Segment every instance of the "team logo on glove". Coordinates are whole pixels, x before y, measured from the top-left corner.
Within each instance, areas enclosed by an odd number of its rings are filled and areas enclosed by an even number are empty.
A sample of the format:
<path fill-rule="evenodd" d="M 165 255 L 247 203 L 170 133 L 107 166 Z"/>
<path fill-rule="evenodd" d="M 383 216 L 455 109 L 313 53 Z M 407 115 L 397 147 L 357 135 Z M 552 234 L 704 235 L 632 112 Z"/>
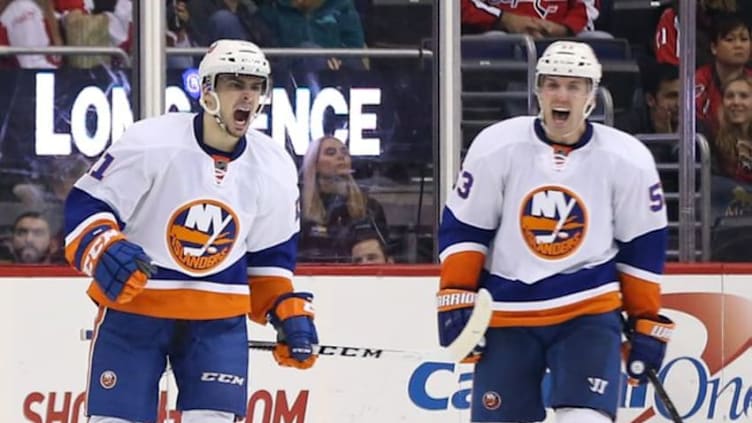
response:
<path fill-rule="evenodd" d="M 171 256 L 180 267 L 189 272 L 203 274 L 214 270 L 226 259 L 237 239 L 239 224 L 238 218 L 229 206 L 214 200 L 201 200 L 191 202 L 178 208 L 172 215 L 169 222 L 166 236 Z"/>

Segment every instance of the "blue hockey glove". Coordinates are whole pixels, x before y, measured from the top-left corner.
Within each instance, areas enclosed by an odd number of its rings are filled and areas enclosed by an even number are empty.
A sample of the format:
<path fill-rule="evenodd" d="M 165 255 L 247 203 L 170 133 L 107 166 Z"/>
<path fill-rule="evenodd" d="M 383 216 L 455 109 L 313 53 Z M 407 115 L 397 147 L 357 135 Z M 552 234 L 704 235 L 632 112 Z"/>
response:
<path fill-rule="evenodd" d="M 312 304 L 313 295 L 309 293 L 287 293 L 279 296 L 268 318 L 277 331 L 277 345 L 272 354 L 279 365 L 303 369 L 307 369 L 313 366 L 318 356 L 315 349 L 319 342 L 314 321 L 314 312 Z"/>
<path fill-rule="evenodd" d="M 659 315 L 657 321 L 646 319 L 630 319 L 627 324 L 626 335 L 628 340 L 626 344 L 625 353 L 626 360 L 625 365 L 630 384 L 634 386 L 645 383 L 647 379 L 647 374 L 649 370 L 659 371 L 665 356 L 667 342 L 670 340 L 675 324 L 665 316 Z"/>
<path fill-rule="evenodd" d="M 465 327 L 472 314 L 475 301 L 476 293 L 472 291 L 457 289 L 441 289 L 437 294 L 438 322 L 439 341 L 441 346 L 449 346 L 460 334 Z M 475 363 L 480 360 L 482 354 L 485 349 L 485 337 L 480 342 L 461 363 Z"/>
<path fill-rule="evenodd" d="M 76 256 L 70 262 L 87 275 L 92 276 L 103 292 L 109 299 L 121 304 L 129 302 L 143 290 L 149 277 L 157 270 L 151 263 L 151 259 L 140 246 L 126 240 L 125 236 L 117 229 L 105 227 L 97 227 L 81 238 L 89 242 L 78 244 Z"/>

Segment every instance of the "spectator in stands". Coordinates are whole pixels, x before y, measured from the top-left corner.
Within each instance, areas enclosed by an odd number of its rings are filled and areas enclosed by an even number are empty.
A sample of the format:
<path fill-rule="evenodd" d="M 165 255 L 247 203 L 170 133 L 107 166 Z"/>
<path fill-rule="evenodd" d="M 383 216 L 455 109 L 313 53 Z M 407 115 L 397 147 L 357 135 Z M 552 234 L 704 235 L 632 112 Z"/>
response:
<path fill-rule="evenodd" d="M 696 21 L 695 42 L 696 66 L 702 66 L 712 61 L 709 48 L 711 35 L 715 19 L 726 14 L 735 14 L 738 8 L 736 0 L 698 0 L 696 4 Z M 660 63 L 679 65 L 679 5 L 678 0 L 674 0 L 671 6 L 664 9 L 657 23 L 653 44 L 656 60 Z"/>
<path fill-rule="evenodd" d="M 55 25 L 56 21 L 47 21 L 45 12 L 34 0 L 0 0 L 0 46 L 23 47 L 49 47 L 63 42 L 59 35 L 59 28 L 53 28 L 49 25 Z M 5 67 L 15 67 L 35 69 L 54 69 L 60 65 L 60 57 L 49 55 L 24 54 L 14 56 L 0 57 L 0 66 Z M 58 34 L 53 38 L 51 34 Z"/>
<path fill-rule="evenodd" d="M 717 136 L 711 140 L 711 152 L 713 176 L 711 201 L 712 205 L 712 218 L 752 214 L 752 204 L 745 200 L 752 197 L 752 77 L 745 75 L 741 75 L 727 82 L 724 86 L 722 93 L 723 97 L 720 112 L 720 124 Z"/>
<path fill-rule="evenodd" d="M 67 44 L 73 46 L 104 46 L 118 47 L 127 53 L 130 52 L 133 28 L 132 0 L 94 0 L 90 3 L 71 0 L 57 1 L 61 3 L 56 8 L 65 12 L 62 20 Z M 102 55 L 87 55 L 85 56 L 71 56 L 66 60 L 70 66 L 77 68 L 89 68 L 101 65 L 122 65 L 121 59 L 116 56 Z"/>
<path fill-rule="evenodd" d="M 666 64 L 656 64 L 641 70 L 644 99 L 644 106 L 633 108 L 616 120 L 615 127 L 631 134 L 656 133 L 673 133 L 677 131 L 678 121 L 678 106 L 680 83 L 678 67 Z"/>
<path fill-rule="evenodd" d="M 347 247 L 351 228 L 354 222 L 371 221 L 375 228 L 387 228 L 383 207 L 375 200 L 367 196 L 354 180 L 349 150 L 342 141 L 332 136 L 325 136 L 311 142 L 303 159 L 301 170 L 302 182 L 301 233 L 299 259 L 303 261 L 332 262 L 347 262 L 350 258 L 350 252 Z"/>
<path fill-rule="evenodd" d="M 714 61 L 696 70 L 696 88 L 695 97 L 697 118 L 707 129 L 709 138 L 713 138 L 718 130 L 719 109 L 722 99 L 721 87 L 727 82 L 743 74 L 752 75 L 752 70 L 747 65 L 751 57 L 750 28 L 739 17 L 732 15 L 725 15 L 718 18 L 714 24 L 710 46 Z"/>
<path fill-rule="evenodd" d="M 60 250 L 60 246 L 52 236 L 48 221 L 41 213 L 32 211 L 23 213 L 17 217 L 14 223 L 10 240 L 0 248 L 0 261 L 22 264 L 63 264 L 62 254 L 55 254 Z"/>
<path fill-rule="evenodd" d="M 631 134 L 677 133 L 678 125 L 679 95 L 680 83 L 678 67 L 667 64 L 652 64 L 641 69 L 643 93 L 643 104 L 632 108 L 616 118 L 614 127 Z M 649 143 L 648 147 L 658 162 L 676 161 L 675 143 L 665 143 L 657 144 Z"/>
<path fill-rule="evenodd" d="M 196 44 L 192 41 L 190 27 L 191 23 L 190 14 L 188 7 L 188 0 L 167 0 L 166 12 L 167 18 L 167 35 L 166 46 L 171 47 L 192 47 Z M 194 60 L 192 56 L 179 56 L 167 55 L 167 64 L 168 68 L 186 69 L 194 66 Z"/>
<path fill-rule="evenodd" d="M 278 47 L 328 48 L 365 48 L 365 38 L 360 17 L 351 0 L 271 0 L 261 6 L 260 14 L 273 32 Z M 362 69 L 366 67 L 367 61 L 359 58 L 333 58 L 308 58 L 292 61 L 288 66 L 311 70 L 327 69 L 336 70 L 341 68 Z"/>
<path fill-rule="evenodd" d="M 461 7 L 462 34 L 483 33 L 490 31 L 501 31 L 509 33 L 530 35 L 535 39 L 547 37 L 556 38 L 576 36 L 611 38 L 610 34 L 595 30 L 595 22 L 599 15 L 599 0 L 568 0 L 564 1 L 542 0 L 534 2 L 525 2 L 521 1 L 505 2 L 486 0 L 462 0 Z"/>
<path fill-rule="evenodd" d="M 385 264 L 394 262 L 392 257 L 388 254 L 387 247 L 387 242 L 382 235 L 381 231 L 369 221 L 353 227 L 349 246 L 352 264 Z"/>
<path fill-rule="evenodd" d="M 253 42 L 262 47 L 267 47 L 274 44 L 271 32 L 257 14 L 258 10 L 257 2 L 250 0 L 192 0 L 187 2 L 189 18 L 189 35 L 194 42 L 199 45 L 207 46 L 219 39 L 239 39 Z"/>
<path fill-rule="evenodd" d="M 717 136 L 713 139 L 712 146 L 715 173 L 746 183 L 752 182 L 752 76 L 746 75 L 741 75 L 727 82 L 723 89 L 722 106 L 720 112 L 720 124 Z"/>
<path fill-rule="evenodd" d="M 54 238 L 63 246 L 63 207 L 65 199 L 75 183 L 90 167 L 89 160 L 82 155 L 70 155 L 72 156 L 54 157 L 39 170 L 43 177 L 40 183 L 21 183 L 13 186 L 13 193 L 23 205 L 24 209 L 38 211 L 44 214 L 47 220 Z"/>

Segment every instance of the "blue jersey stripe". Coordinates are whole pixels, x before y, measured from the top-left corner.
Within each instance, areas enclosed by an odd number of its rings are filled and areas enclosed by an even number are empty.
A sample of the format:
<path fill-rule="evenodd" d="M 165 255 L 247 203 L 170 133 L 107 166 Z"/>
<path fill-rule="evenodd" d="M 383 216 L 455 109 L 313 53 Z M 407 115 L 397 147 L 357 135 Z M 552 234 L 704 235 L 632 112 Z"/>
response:
<path fill-rule="evenodd" d="M 448 247 L 455 244 L 465 242 L 472 242 L 488 246 L 496 233 L 496 229 L 484 229 L 473 226 L 460 221 L 455 216 L 449 208 L 445 206 L 442 216 L 442 220 L 438 232 L 439 252 L 443 251 Z"/>
<path fill-rule="evenodd" d="M 292 272 L 295 270 L 298 241 L 299 234 L 295 233 L 291 238 L 281 243 L 265 249 L 253 252 L 246 253 L 248 267 L 274 267 L 286 269 Z"/>
<path fill-rule="evenodd" d="M 73 187 L 66 199 L 64 215 L 64 228 L 66 236 L 74 230 L 85 220 L 94 214 L 102 212 L 111 213 L 116 219 L 121 231 L 125 228 L 125 224 L 120 218 L 117 212 L 104 202 L 92 196 L 79 188 Z"/>
<path fill-rule="evenodd" d="M 583 269 L 573 273 L 565 274 L 557 274 L 530 284 L 517 280 L 513 280 L 490 274 L 485 269 L 481 277 L 482 285 L 489 290 L 496 301 L 513 302 L 517 301 L 524 302 L 548 300 L 557 298 L 598 287 L 618 280 L 614 261 L 609 261 L 595 267 Z"/>
<path fill-rule="evenodd" d="M 197 277 L 188 275 L 182 272 L 157 266 L 157 272 L 149 279 L 160 280 L 176 280 L 205 281 L 233 285 L 244 285 L 248 284 L 246 260 L 245 255 L 238 260 L 223 271 L 209 275 Z"/>
<path fill-rule="evenodd" d="M 668 232 L 667 228 L 662 228 L 642 235 L 628 242 L 616 242 L 619 248 L 619 252 L 616 257 L 616 262 L 625 264 L 650 272 L 658 274 L 662 274 L 664 270 L 666 256 Z"/>

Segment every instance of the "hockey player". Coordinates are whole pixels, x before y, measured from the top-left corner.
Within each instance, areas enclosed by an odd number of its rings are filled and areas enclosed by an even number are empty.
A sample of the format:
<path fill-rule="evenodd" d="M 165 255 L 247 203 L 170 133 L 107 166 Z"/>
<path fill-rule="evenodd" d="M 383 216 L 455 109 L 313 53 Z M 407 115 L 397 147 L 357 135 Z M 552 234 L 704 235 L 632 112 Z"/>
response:
<path fill-rule="evenodd" d="M 634 383 L 645 383 L 647 370 L 659 370 L 674 323 L 660 315 L 660 281 L 665 259 L 667 218 L 658 174 L 650 152 L 636 139 L 620 131 L 587 121 L 601 76 L 601 66 L 588 44 L 559 40 L 548 47 L 538 61 L 536 71 L 536 93 L 541 111 L 538 117 L 516 117 L 485 128 L 471 144 L 458 179 L 444 209 L 439 234 L 441 266 L 438 319 L 440 343 L 447 346 L 460 332 L 472 310 L 473 294 L 482 286 L 490 291 L 494 299 L 494 313 L 484 343 L 467 360 L 475 362 L 471 407 L 473 422 L 534 422 L 546 418 L 540 383 L 547 369 L 551 372 L 550 406 L 555 409 L 558 423 L 605 423 L 615 419 L 619 394 L 622 321 L 620 311 L 626 311 L 633 340 L 626 361 L 626 371 Z"/>
<path fill-rule="evenodd" d="M 296 167 L 285 151 L 264 134 L 248 129 L 270 88 L 270 67 L 259 47 L 246 41 L 220 40 L 211 45 L 199 66 L 202 114 L 173 113 L 135 123 L 76 184 L 66 201 L 66 258 L 75 267 L 93 278 L 87 293 L 100 306 L 91 349 L 86 404 L 91 423 L 155 422 L 158 408 L 158 383 L 168 359 L 180 390 L 176 405 L 182 412 L 182 423 L 230 423 L 246 414 L 248 361 L 246 315 L 260 324 L 270 321 L 278 332 L 278 345 L 273 355 L 280 364 L 304 369 L 312 366 L 317 358 L 313 347 L 318 343 L 310 294 L 294 292 L 291 279 L 295 264 L 299 217 Z"/>

